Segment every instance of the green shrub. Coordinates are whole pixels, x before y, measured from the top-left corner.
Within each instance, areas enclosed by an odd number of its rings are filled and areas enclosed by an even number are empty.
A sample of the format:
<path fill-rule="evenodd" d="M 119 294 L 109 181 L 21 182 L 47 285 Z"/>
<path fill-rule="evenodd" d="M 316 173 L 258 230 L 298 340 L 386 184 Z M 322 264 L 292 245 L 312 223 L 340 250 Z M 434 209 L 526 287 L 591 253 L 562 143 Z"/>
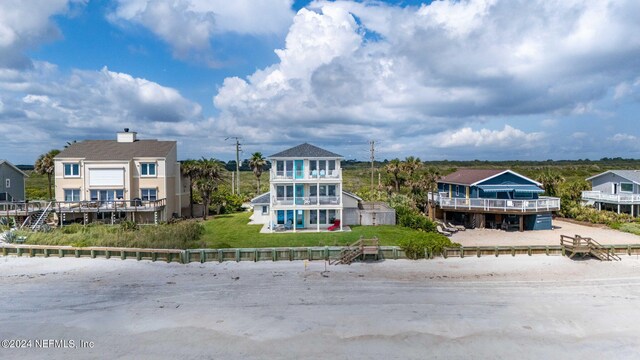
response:
<path fill-rule="evenodd" d="M 395 206 L 397 224 L 401 226 L 406 227 L 417 230 L 421 230 L 427 232 L 436 232 L 436 225 L 429 219 L 424 215 L 420 213 L 416 210 L 402 205 Z"/>
<path fill-rule="evenodd" d="M 61 230 L 63 234 L 74 234 L 80 232 L 82 232 L 84 228 L 83 225 L 79 224 L 71 224 L 62 227 Z"/>
<path fill-rule="evenodd" d="M 422 234 L 416 234 L 415 236 L 404 238 L 399 241 L 399 245 L 405 253 L 408 259 L 420 259 L 425 257 L 425 250 L 435 255 L 442 253 L 444 247 L 457 247 L 461 245 L 451 242 L 451 240 L 444 236 L 436 233 L 426 233 Z"/>

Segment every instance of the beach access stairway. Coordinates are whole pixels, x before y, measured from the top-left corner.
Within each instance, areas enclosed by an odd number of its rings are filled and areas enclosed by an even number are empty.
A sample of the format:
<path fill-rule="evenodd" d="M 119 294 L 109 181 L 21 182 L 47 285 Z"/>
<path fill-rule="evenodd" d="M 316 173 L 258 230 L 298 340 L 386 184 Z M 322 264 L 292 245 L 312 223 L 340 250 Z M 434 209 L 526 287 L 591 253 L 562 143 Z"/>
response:
<path fill-rule="evenodd" d="M 45 208 L 36 211 L 28 215 L 23 223 L 22 222 L 21 229 L 28 227 L 33 231 L 46 230 L 46 221 L 51 213 L 53 212 L 52 202 L 49 202 Z"/>
<path fill-rule="evenodd" d="M 379 244 L 379 240 L 377 238 L 367 239 L 360 238 L 359 240 L 345 248 L 339 253 L 335 259 L 330 260 L 330 265 L 345 264 L 351 264 L 355 260 L 362 256 L 363 258 L 369 255 L 373 255 L 378 258 L 380 248 Z"/>
<path fill-rule="evenodd" d="M 621 259 L 619 256 L 605 248 L 594 239 L 577 235 L 573 237 L 561 235 L 561 244 L 567 253 L 570 253 L 569 258 L 571 259 L 574 255 L 579 255 L 583 257 L 590 255 L 602 261 L 620 261 Z"/>

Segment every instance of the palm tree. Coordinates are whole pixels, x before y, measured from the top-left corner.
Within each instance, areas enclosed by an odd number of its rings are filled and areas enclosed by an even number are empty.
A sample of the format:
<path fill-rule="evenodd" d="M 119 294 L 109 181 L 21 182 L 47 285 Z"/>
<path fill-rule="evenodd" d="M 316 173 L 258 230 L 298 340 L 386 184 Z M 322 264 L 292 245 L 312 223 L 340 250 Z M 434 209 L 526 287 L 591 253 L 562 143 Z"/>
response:
<path fill-rule="evenodd" d="M 193 196 L 193 190 L 195 183 L 195 181 L 197 174 L 198 167 L 197 166 L 198 162 L 195 160 L 186 160 L 181 163 L 181 173 L 189 179 L 190 201 L 190 216 L 193 217 L 193 205 L 194 201 Z"/>
<path fill-rule="evenodd" d="M 421 159 L 410 156 L 406 157 L 404 162 L 403 162 L 401 167 L 403 171 L 407 172 L 407 178 L 410 179 L 412 178 L 414 173 L 418 170 L 419 170 L 422 165 Z"/>
<path fill-rule="evenodd" d="M 548 196 L 553 196 L 551 197 L 557 196 L 560 184 L 566 180 L 558 173 L 548 169 L 540 175 L 538 177 L 536 180 L 543 184 L 543 188 Z"/>
<path fill-rule="evenodd" d="M 399 193 L 400 179 L 400 174 L 402 170 L 402 165 L 399 159 L 397 158 L 390 161 L 389 162 L 385 167 L 385 171 L 393 176 L 393 178 L 395 185 L 395 191 Z"/>
<path fill-rule="evenodd" d="M 209 159 L 203 158 L 197 161 L 197 170 L 195 170 L 195 185 L 199 192 L 203 200 L 204 212 L 202 219 L 206 221 L 211 198 L 218 185 L 223 179 L 223 168 L 219 161 L 215 159 Z"/>
<path fill-rule="evenodd" d="M 53 199 L 52 190 L 52 177 L 55 171 L 55 166 L 54 157 L 61 152 L 60 150 L 54 149 L 46 153 L 39 156 L 37 160 L 34 165 L 34 171 L 38 174 L 43 175 L 47 175 L 48 183 L 48 189 L 49 199 Z"/>
<path fill-rule="evenodd" d="M 257 191 L 256 195 L 260 194 L 260 177 L 263 171 L 266 164 L 266 161 L 261 152 L 254 152 L 249 160 L 249 166 L 252 168 L 253 172 L 257 179 Z"/>

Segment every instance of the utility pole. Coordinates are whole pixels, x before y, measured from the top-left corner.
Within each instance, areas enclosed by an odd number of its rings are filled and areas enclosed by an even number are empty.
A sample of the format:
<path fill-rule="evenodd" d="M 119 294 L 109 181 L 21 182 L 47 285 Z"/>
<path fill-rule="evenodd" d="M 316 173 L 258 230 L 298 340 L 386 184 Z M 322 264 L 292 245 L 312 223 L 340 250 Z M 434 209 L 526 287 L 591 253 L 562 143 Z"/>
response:
<path fill-rule="evenodd" d="M 232 139 L 232 138 L 236 140 L 235 142 L 236 152 L 236 165 L 235 182 L 233 176 L 232 179 L 232 191 L 233 193 L 235 187 L 235 193 L 239 195 L 240 193 L 240 171 L 239 154 L 241 150 L 241 149 L 239 141 L 239 137 L 235 137 L 231 136 L 226 138 L 225 139 L 225 140 Z"/>
<path fill-rule="evenodd" d="M 238 138 L 236 137 L 236 172 L 237 192 L 238 196 L 240 193 L 240 165 L 239 160 L 240 144 Z"/>
<path fill-rule="evenodd" d="M 371 191 L 373 194 L 374 184 L 374 170 L 375 150 L 375 142 L 376 141 L 372 140 L 370 142 L 371 149 L 370 147 L 371 157 L 370 155 L 371 163 Z"/>
<path fill-rule="evenodd" d="M 232 194 L 235 194 L 235 172 L 230 173 L 232 174 L 232 183 L 231 181 L 232 189 Z"/>

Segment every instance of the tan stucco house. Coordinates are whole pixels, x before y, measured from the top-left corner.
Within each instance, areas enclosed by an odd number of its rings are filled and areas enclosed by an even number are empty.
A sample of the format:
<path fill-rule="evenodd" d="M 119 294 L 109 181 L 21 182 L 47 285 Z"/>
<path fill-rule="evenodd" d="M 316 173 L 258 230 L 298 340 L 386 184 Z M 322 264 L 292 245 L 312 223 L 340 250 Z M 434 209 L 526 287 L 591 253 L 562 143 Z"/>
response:
<path fill-rule="evenodd" d="M 97 221 L 112 223 L 125 219 L 141 223 L 157 223 L 181 215 L 183 210 L 189 207 L 189 183 L 187 178 L 181 176 L 180 165 L 177 159 L 177 141 L 142 140 L 137 138 L 137 133 L 126 130 L 118 133 L 115 140 L 88 140 L 72 144 L 55 157 L 55 187 L 56 211 L 59 215 L 61 224 L 73 222 L 87 223 Z"/>

